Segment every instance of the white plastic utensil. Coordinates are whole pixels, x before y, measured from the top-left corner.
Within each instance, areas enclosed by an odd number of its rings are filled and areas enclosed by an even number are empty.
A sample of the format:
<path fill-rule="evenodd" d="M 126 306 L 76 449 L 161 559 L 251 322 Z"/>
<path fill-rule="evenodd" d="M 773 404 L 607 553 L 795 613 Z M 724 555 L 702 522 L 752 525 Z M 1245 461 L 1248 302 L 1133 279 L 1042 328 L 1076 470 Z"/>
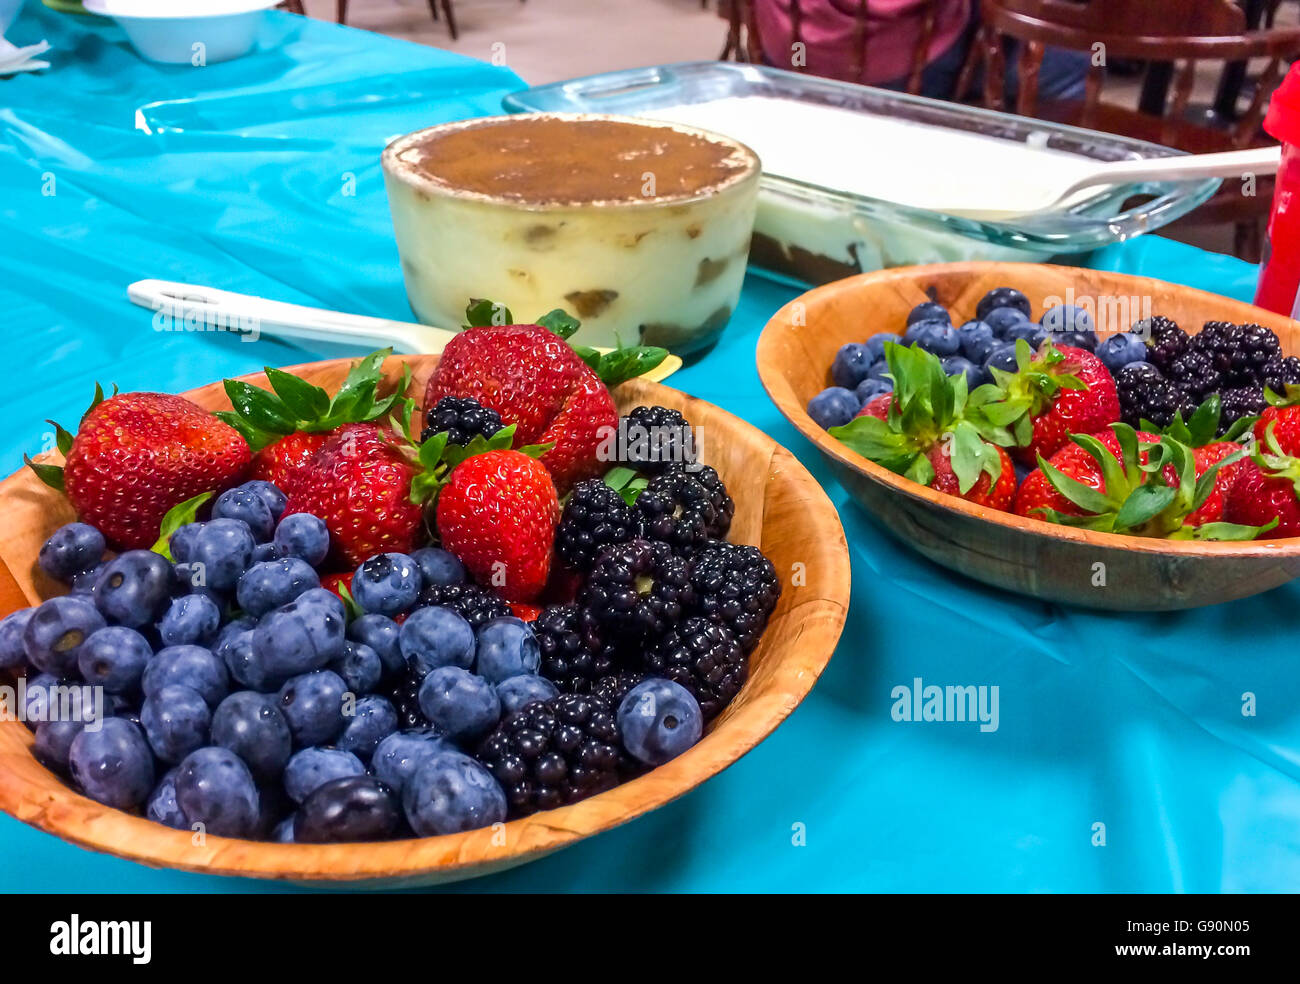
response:
<path fill-rule="evenodd" d="M 350 314 L 262 298 L 194 284 L 148 279 L 129 284 L 127 291 L 131 301 L 184 327 L 191 324 L 247 334 L 254 331 L 282 338 L 358 345 L 372 349 L 390 346 L 399 354 L 437 354 L 459 333 L 423 324 Z M 659 382 L 682 366 L 681 358 L 670 354 L 661 364 L 641 378 Z"/>
<path fill-rule="evenodd" d="M 934 207 L 936 211 L 976 219 L 998 220 L 1057 209 L 1085 188 L 1130 183 L 1196 180 L 1214 177 L 1227 178 L 1248 174 L 1267 175 L 1275 173 L 1280 165 L 1281 146 L 1273 146 L 1210 154 L 1176 156 L 1100 163 L 1064 187 L 1047 188 L 1028 182 L 1008 182 L 1005 195 L 996 208 Z"/>

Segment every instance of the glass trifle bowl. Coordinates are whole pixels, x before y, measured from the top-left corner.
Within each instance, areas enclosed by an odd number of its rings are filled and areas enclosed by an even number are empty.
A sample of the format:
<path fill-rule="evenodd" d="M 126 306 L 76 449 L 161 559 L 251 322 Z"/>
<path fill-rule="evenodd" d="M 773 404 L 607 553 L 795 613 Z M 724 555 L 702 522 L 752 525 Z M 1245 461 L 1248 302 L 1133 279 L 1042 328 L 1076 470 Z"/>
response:
<path fill-rule="evenodd" d="M 517 320 L 527 322 L 559 307 L 579 318 L 583 325 L 573 340 L 592 346 L 658 344 L 680 354 L 700 348 L 717 339 L 738 300 L 747 260 L 759 189 L 760 162 L 752 150 L 733 140 L 695 127 L 599 114 L 520 114 L 443 124 L 400 137 L 385 148 L 382 163 L 407 294 L 418 320 L 452 330 L 460 326 L 469 299 L 484 298 L 506 305 Z"/>

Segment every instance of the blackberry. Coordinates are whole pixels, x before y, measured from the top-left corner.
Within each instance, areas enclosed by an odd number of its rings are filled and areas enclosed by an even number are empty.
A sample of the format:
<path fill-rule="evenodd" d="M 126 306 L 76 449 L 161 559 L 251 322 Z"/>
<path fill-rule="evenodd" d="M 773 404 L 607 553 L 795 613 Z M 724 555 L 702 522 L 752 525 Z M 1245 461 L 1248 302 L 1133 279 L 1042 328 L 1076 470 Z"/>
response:
<path fill-rule="evenodd" d="M 639 534 L 642 538 L 668 543 L 678 554 L 689 555 L 711 538 L 720 535 L 718 531 L 722 523 L 711 492 L 689 472 L 677 469 L 652 479 L 635 501 Z M 729 516 L 724 524 L 729 527 Z"/>
<path fill-rule="evenodd" d="M 454 585 L 430 585 L 425 587 L 420 596 L 420 606 L 441 606 L 453 609 L 466 619 L 475 630 L 492 618 L 511 615 L 511 611 L 507 603 L 493 591 L 471 583 Z"/>
<path fill-rule="evenodd" d="M 702 466 L 687 473 L 707 490 L 717 512 L 717 517 L 713 526 L 715 539 L 723 539 L 729 530 L 734 515 L 735 505 L 717 471 L 712 466 Z"/>
<path fill-rule="evenodd" d="M 429 727 L 429 722 L 419 707 L 418 695 L 423 678 L 421 673 L 414 668 L 408 668 L 396 676 L 383 692 L 398 713 L 399 729 Z"/>
<path fill-rule="evenodd" d="M 591 694 L 617 710 L 628 693 L 638 684 L 646 678 L 646 674 L 640 670 L 625 669 L 599 678 L 591 687 Z"/>
<path fill-rule="evenodd" d="M 681 685 L 695 696 L 707 721 L 717 716 L 737 694 L 747 678 L 748 660 L 732 632 L 724 626 L 700 615 L 686 619 L 665 635 L 655 647 L 645 653 L 644 662 L 649 675 L 666 678 Z"/>
<path fill-rule="evenodd" d="M 468 445 L 476 434 L 489 438 L 503 427 L 503 421 L 497 412 L 485 407 L 472 398 L 445 396 L 426 414 L 426 425 L 421 435 L 421 441 L 427 440 L 435 434 L 447 431 L 449 443 L 463 446 Z"/>
<path fill-rule="evenodd" d="M 580 600 L 615 640 L 655 640 L 685 616 L 696 600 L 688 561 L 674 553 L 666 543 L 636 539 L 606 550 L 596 562 L 589 575 Z"/>
<path fill-rule="evenodd" d="M 1300 358 L 1289 356 L 1284 358 L 1280 357 L 1271 360 L 1265 367 L 1263 373 L 1263 384 L 1280 396 L 1286 395 L 1286 386 L 1291 385 L 1300 385 Z"/>
<path fill-rule="evenodd" d="M 742 651 L 748 654 L 755 648 L 780 595 L 781 585 L 773 565 L 757 547 L 718 541 L 709 544 L 693 558 L 691 580 L 696 596 L 696 609 L 698 613 L 728 628 L 734 636 Z"/>
<path fill-rule="evenodd" d="M 1260 414 L 1267 405 L 1261 385 L 1228 388 L 1221 391 L 1221 414 L 1219 428 L 1219 434 L 1225 433 L 1239 418 Z"/>
<path fill-rule="evenodd" d="M 1185 420 L 1194 412 L 1197 405 L 1195 400 L 1163 376 L 1152 364 L 1136 363 L 1122 368 L 1116 375 L 1122 420 L 1135 428 L 1140 428 L 1142 418 L 1161 428 L 1168 426 L 1180 410 Z"/>
<path fill-rule="evenodd" d="M 602 700 L 587 695 L 563 694 L 546 701 L 535 701 L 507 716 L 492 734 L 483 741 L 476 757 L 492 772 L 505 791 L 512 818 L 572 803 L 616 786 L 626 753 L 622 751 L 615 710 Z"/>
<path fill-rule="evenodd" d="M 541 652 L 540 674 L 553 682 L 564 693 L 586 693 L 596 679 L 612 672 L 614 668 L 614 650 L 604 644 L 599 626 L 589 611 L 575 604 L 549 606 L 531 624 Z"/>
<path fill-rule="evenodd" d="M 1190 347 L 1208 354 L 1222 375 L 1224 385 L 1228 387 L 1250 386 L 1262 382 L 1265 367 L 1271 360 L 1280 356 L 1280 343 L 1273 331 L 1256 324 L 1238 325 L 1226 322 L 1209 322 L 1191 342 Z"/>
<path fill-rule="evenodd" d="M 1173 320 L 1160 316 L 1154 316 L 1133 326 L 1134 333 L 1146 337 L 1147 357 L 1150 363 L 1165 372 L 1175 359 L 1186 351 L 1189 343 L 1188 335 Z"/>
<path fill-rule="evenodd" d="M 1168 378 L 1198 403 L 1211 393 L 1219 391 L 1222 381 L 1222 376 L 1210 356 L 1200 350 L 1189 350 L 1174 360 L 1169 367 Z"/>
<path fill-rule="evenodd" d="M 671 468 L 694 463 L 696 459 L 694 435 L 689 423 L 679 411 L 660 406 L 637 406 L 620 420 L 620 436 L 623 442 L 625 463 L 636 470 L 648 475 L 660 474 Z"/>
<path fill-rule="evenodd" d="M 588 479 L 576 484 L 569 496 L 556 532 L 555 549 L 559 557 L 574 570 L 585 573 L 589 570 L 601 552 L 610 545 L 626 542 L 634 536 L 636 524 L 632 507 L 628 506 L 622 495 L 599 479 Z"/>

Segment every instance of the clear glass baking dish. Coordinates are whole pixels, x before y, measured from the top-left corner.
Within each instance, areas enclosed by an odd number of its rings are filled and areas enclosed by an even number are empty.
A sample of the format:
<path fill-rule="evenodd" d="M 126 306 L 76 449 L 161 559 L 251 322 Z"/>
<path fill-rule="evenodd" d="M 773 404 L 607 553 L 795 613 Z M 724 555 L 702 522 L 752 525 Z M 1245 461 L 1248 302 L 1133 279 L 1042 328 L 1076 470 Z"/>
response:
<path fill-rule="evenodd" d="M 821 283 L 859 272 L 921 263 L 966 260 L 1042 260 L 1055 255 L 1084 252 L 1150 232 L 1192 211 L 1215 193 L 1220 180 L 1140 183 L 1113 186 L 1073 201 L 1065 209 L 996 222 L 966 218 L 839 190 L 788 176 L 763 175 L 750 264 L 759 270 L 799 284 Z M 758 96 L 818 104 L 1020 143 L 1029 149 L 1061 152 L 1104 161 L 1170 156 L 1180 151 L 1144 141 L 761 66 L 720 62 L 692 62 L 626 70 L 536 87 L 507 96 L 503 101 L 506 111 L 593 112 L 652 117 L 672 109 L 731 97 Z"/>

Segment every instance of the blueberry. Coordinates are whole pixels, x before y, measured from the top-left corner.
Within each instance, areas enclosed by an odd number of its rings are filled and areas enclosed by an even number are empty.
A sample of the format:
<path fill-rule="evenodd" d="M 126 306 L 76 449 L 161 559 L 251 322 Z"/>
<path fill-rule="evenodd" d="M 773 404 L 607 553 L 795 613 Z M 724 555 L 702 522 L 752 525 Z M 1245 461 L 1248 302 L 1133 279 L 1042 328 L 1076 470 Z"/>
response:
<path fill-rule="evenodd" d="M 391 733 L 379 743 L 372 757 L 371 766 L 376 776 L 400 794 L 413 774 L 428 760 L 446 751 L 456 751 L 455 747 L 447 738 L 431 728 L 420 728 Z"/>
<path fill-rule="evenodd" d="M 906 327 L 922 321 L 941 321 L 950 322 L 949 312 L 941 305 L 931 300 L 917 305 L 909 312 L 906 321 Z"/>
<path fill-rule="evenodd" d="M 294 556 L 253 563 L 240 577 L 236 590 L 236 599 L 241 609 L 250 615 L 259 617 L 292 601 L 307 591 L 320 586 L 319 577 L 307 560 Z"/>
<path fill-rule="evenodd" d="M 993 328 L 985 322 L 977 321 L 968 321 L 958 329 L 960 354 L 975 365 L 981 365 L 995 346 L 997 342 Z"/>
<path fill-rule="evenodd" d="M 1026 313 L 1015 307 L 999 307 L 991 310 L 985 317 L 982 322 L 990 327 L 997 338 L 1004 338 L 1008 330 L 1016 325 L 1030 320 Z"/>
<path fill-rule="evenodd" d="M 174 598 L 158 625 L 159 635 L 164 645 L 194 644 L 206 647 L 214 641 L 220 626 L 221 610 L 217 603 L 209 596 L 202 594 L 189 594 Z"/>
<path fill-rule="evenodd" d="M 391 703 L 384 697 L 370 695 L 358 699 L 355 704 L 354 713 L 346 719 L 345 727 L 336 742 L 337 747 L 352 752 L 364 760 L 368 759 L 382 739 L 399 729 L 397 714 Z"/>
<path fill-rule="evenodd" d="M 189 686 L 173 684 L 163 687 L 144 701 L 141 711 L 141 726 L 155 755 L 164 762 L 177 763 L 194 751 L 208 744 L 212 716 L 207 704 L 199 693 Z"/>
<path fill-rule="evenodd" d="M 552 682 L 538 675 L 523 674 L 508 678 L 497 684 L 495 688 L 501 705 L 503 716 L 514 712 L 528 703 L 549 699 L 559 695 L 559 690 Z"/>
<path fill-rule="evenodd" d="M 254 777 L 265 782 L 277 778 L 283 771 L 292 751 L 292 740 L 288 723 L 278 706 L 275 697 L 251 691 L 239 691 L 225 698 L 212 716 L 211 735 L 212 744 L 232 751 L 246 764 Z"/>
<path fill-rule="evenodd" d="M 78 573 L 92 568 L 101 562 L 106 546 L 105 537 L 95 527 L 79 522 L 72 522 L 56 530 L 40 549 L 38 556 L 38 563 L 41 569 L 52 578 L 67 583 Z"/>
<path fill-rule="evenodd" d="M 866 340 L 865 345 L 873 365 L 885 359 L 885 351 L 886 343 L 892 342 L 898 345 L 902 340 L 901 335 L 885 332 L 870 337 Z"/>
<path fill-rule="evenodd" d="M 419 567 L 410 556 L 399 553 L 382 553 L 369 558 L 359 565 L 351 583 L 351 592 L 356 602 L 364 611 L 392 616 L 410 609 L 418 599 L 422 584 L 422 578 Z"/>
<path fill-rule="evenodd" d="M 825 389 L 811 399 L 807 408 L 808 415 L 820 426 L 826 429 L 847 424 L 861 410 L 861 405 L 853 392 L 847 389 L 837 386 Z"/>
<path fill-rule="evenodd" d="M 284 771 L 283 779 L 286 792 L 295 803 L 300 803 L 321 785 L 334 779 L 365 774 L 365 765 L 352 753 L 335 748 L 321 747 L 310 747 L 297 752 L 289 759 Z"/>
<path fill-rule="evenodd" d="M 177 578 L 172 564 L 159 554 L 146 550 L 132 550 L 123 553 L 104 565 L 95 583 L 93 596 L 96 606 L 106 618 L 117 623 L 136 628 L 156 622 L 167 608 L 171 596 L 177 587 Z"/>
<path fill-rule="evenodd" d="M 268 613 L 253 631 L 252 645 L 254 658 L 263 668 L 268 676 L 282 679 L 323 667 L 343 653 L 345 618 L 336 609 L 312 597 L 316 591 L 309 591 L 295 600 Z"/>
<path fill-rule="evenodd" d="M 1031 307 L 1028 298 L 1020 291 L 1010 287 L 996 287 L 986 293 L 976 306 L 976 320 L 987 320 L 990 313 L 997 308 L 1009 307 L 1021 312 L 1026 318 L 1030 317 Z"/>
<path fill-rule="evenodd" d="M 942 366 L 945 373 L 950 376 L 965 375 L 968 388 L 971 391 L 986 381 L 986 373 L 982 366 L 974 364 L 968 359 L 959 355 L 955 355 L 942 359 Z"/>
<path fill-rule="evenodd" d="M 272 483 L 264 480 L 251 480 L 238 487 L 242 490 L 249 491 L 259 496 L 267 506 L 273 520 L 278 521 L 282 515 L 287 504 L 287 497 L 285 493 Z"/>
<path fill-rule="evenodd" d="M 495 684 L 513 676 L 536 673 L 540 665 L 540 647 L 532 629 L 520 619 L 512 616 L 504 616 L 489 620 L 480 627 L 477 634 L 475 672 L 491 683 Z"/>
<path fill-rule="evenodd" d="M 365 694 L 374 691 L 383 676 L 383 665 L 376 651 L 364 644 L 346 641 L 342 655 L 331 662 L 330 668 L 344 680 L 349 690 L 356 694 Z"/>
<path fill-rule="evenodd" d="M 192 825 L 201 823 L 206 832 L 220 836 L 246 838 L 256 831 L 260 817 L 260 801 L 257 787 L 247 766 L 232 752 L 225 748 L 206 747 L 194 751 L 182 761 L 176 772 L 175 785 L 179 808 Z"/>
<path fill-rule="evenodd" d="M 25 629 L 35 610 L 34 608 L 26 608 L 13 612 L 0 620 L 0 669 L 16 668 L 25 664 L 27 660 L 23 639 Z"/>
<path fill-rule="evenodd" d="M 831 365 L 831 375 L 835 385 L 851 390 L 865 377 L 868 370 L 875 359 L 870 353 L 866 345 L 857 343 L 849 343 L 840 347 Z"/>
<path fill-rule="evenodd" d="M 937 321 L 921 321 L 909 326 L 902 339 L 906 345 L 918 345 L 923 349 L 941 357 L 956 354 L 960 346 L 960 339 L 956 328 L 946 321 L 941 322 Z"/>
<path fill-rule="evenodd" d="M 143 691 L 146 697 L 155 695 L 164 687 L 175 684 L 191 687 L 201 695 L 210 707 L 214 707 L 229 693 L 229 675 L 225 664 L 208 649 L 192 645 L 164 647 L 156 653 L 146 666 L 141 681 Z"/>
<path fill-rule="evenodd" d="M 423 582 L 426 586 L 447 586 L 466 583 L 466 572 L 462 563 L 450 552 L 440 548 L 426 547 L 415 551 L 410 555 L 420 569 Z"/>
<path fill-rule="evenodd" d="M 1015 345 L 1011 343 L 1003 343 L 993 350 L 984 364 L 984 369 L 989 370 L 995 368 L 1010 372 L 1017 372 L 1018 365 L 1016 359 Z"/>
<path fill-rule="evenodd" d="M 1061 304 L 1045 310 L 1040 320 L 1040 324 L 1050 332 L 1084 332 L 1093 331 L 1095 327 L 1091 315 L 1086 309 L 1073 305 L 1067 305 Z"/>
<path fill-rule="evenodd" d="M 367 645 L 376 652 L 383 666 L 385 675 L 394 675 L 403 671 L 406 664 L 399 645 L 400 626 L 392 619 L 380 614 L 364 614 L 352 621 L 347 628 L 347 639 Z"/>
<path fill-rule="evenodd" d="M 1126 332 L 1109 336 L 1096 347 L 1095 353 L 1111 372 L 1115 373 L 1129 363 L 1146 361 L 1147 349 L 1142 339 L 1130 332 Z"/>
<path fill-rule="evenodd" d="M 389 839 L 398 833 L 402 825 L 402 813 L 399 801 L 390 788 L 374 776 L 363 775 L 333 779 L 317 788 L 302 803 L 294 823 L 294 843 L 362 842 Z"/>
<path fill-rule="evenodd" d="M 276 528 L 273 541 L 276 552 L 283 557 L 298 557 L 314 567 L 322 563 L 328 554 L 330 540 L 328 530 L 323 520 L 309 513 L 295 513 L 285 517 Z"/>
<path fill-rule="evenodd" d="M 227 519 L 243 521 L 247 525 L 257 543 L 263 543 L 270 540 L 274 531 L 276 518 L 266 500 L 256 491 L 240 487 L 236 487 L 223 492 L 216 500 L 212 508 L 212 518 L 217 519 Z"/>
<path fill-rule="evenodd" d="M 657 766 L 674 758 L 698 742 L 703 732 L 703 714 L 695 697 L 681 685 L 662 678 L 650 678 L 638 684 L 630 690 L 618 709 L 617 718 L 624 745 L 635 758 L 651 766 Z"/>
<path fill-rule="evenodd" d="M 431 671 L 424 679 L 419 689 L 419 705 L 422 712 L 434 726 L 457 741 L 467 741 L 482 737 L 500 720 L 500 702 L 490 682 L 459 667 L 445 666 Z"/>
<path fill-rule="evenodd" d="M 199 522 L 193 522 L 181 526 L 172 534 L 168 542 L 168 546 L 173 561 L 179 564 L 189 561 L 191 557 L 195 540 L 203 524 Z"/>
<path fill-rule="evenodd" d="M 85 727 L 73 740 L 69 754 L 70 773 L 74 781 L 87 796 L 105 805 L 119 809 L 130 810 L 142 805 L 154 786 L 154 758 L 140 728 L 127 720 L 113 716 L 104 720 L 98 728 Z"/>
<path fill-rule="evenodd" d="M 176 798 L 175 780 L 176 770 L 171 768 L 162 778 L 149 796 L 145 809 L 145 816 L 149 819 L 173 828 L 182 830 L 189 829 L 189 822 L 181 811 Z"/>
<path fill-rule="evenodd" d="M 893 391 L 893 383 L 891 379 L 867 378 L 855 389 L 855 395 L 864 407 L 871 400 L 879 396 Z"/>
<path fill-rule="evenodd" d="M 220 637 L 214 648 L 214 652 L 226 666 L 231 677 L 243 687 L 265 693 L 277 691 L 284 678 L 270 674 L 255 655 L 253 647 L 253 631 L 245 630 L 228 636 Z"/>
<path fill-rule="evenodd" d="M 296 599 L 300 607 L 312 606 L 318 608 L 322 608 L 332 613 L 338 619 L 345 622 L 347 618 L 347 610 L 340 596 L 325 588 L 312 588 L 305 592 Z"/>
<path fill-rule="evenodd" d="M 87 570 L 74 574 L 69 584 L 71 593 L 89 595 L 93 595 L 94 586 L 105 564 L 101 563 Z"/>
<path fill-rule="evenodd" d="M 134 694 L 139 688 L 143 672 L 153 653 L 148 640 L 136 630 L 123 626 L 108 626 L 93 633 L 82 647 L 78 655 L 78 667 L 83 678 L 89 684 L 103 687 L 106 692 L 113 694 Z"/>
<path fill-rule="evenodd" d="M 342 730 L 345 723 L 343 712 L 344 695 L 348 692 L 346 681 L 332 670 L 320 670 L 291 678 L 280 688 L 277 699 L 278 705 L 288 724 L 295 743 L 301 747 L 326 744 L 334 740 Z"/>
<path fill-rule="evenodd" d="M 34 609 L 23 631 L 23 643 L 28 662 L 39 669 L 60 676 L 67 676 L 76 672 L 79 655 L 87 638 L 93 633 L 105 627 L 105 622 L 95 604 L 85 597 L 77 594 L 52 598 Z"/>
<path fill-rule="evenodd" d="M 472 665 L 475 645 L 474 633 L 468 622 L 455 611 L 440 606 L 430 606 L 413 611 L 402 625 L 399 634 L 399 645 L 408 664 L 422 675 L 438 667 L 452 665 L 467 669 Z"/>
<path fill-rule="evenodd" d="M 24 693 L 22 698 L 23 712 L 23 720 L 30 731 L 35 732 L 39 724 L 51 717 L 48 711 L 53 688 L 59 686 L 59 679 L 49 673 L 40 673 L 33 676 L 29 674 L 24 681 Z"/>
<path fill-rule="evenodd" d="M 257 544 L 250 555 L 249 566 L 251 567 L 257 564 L 278 559 L 280 555 L 274 543 L 271 542 Z"/>
<path fill-rule="evenodd" d="M 194 537 L 188 560 L 192 565 L 202 564 L 206 585 L 220 591 L 228 591 L 234 588 L 240 576 L 249 564 L 256 540 L 248 525 L 241 520 L 226 518 L 218 518 L 205 523 Z"/>
<path fill-rule="evenodd" d="M 42 722 L 37 727 L 31 752 L 37 760 L 51 770 L 64 774 L 68 771 L 70 750 L 73 742 L 85 726 L 85 722 L 69 718 Z"/>
<path fill-rule="evenodd" d="M 453 751 L 435 756 L 426 762 L 412 775 L 403 792 L 403 807 L 410 826 L 419 836 L 434 836 L 472 830 L 504 821 L 506 816 L 506 799 L 503 791 L 489 771 L 481 764 L 468 756 Z"/>
<path fill-rule="evenodd" d="M 1007 331 L 1005 337 L 1006 341 L 1012 343 L 1023 338 L 1028 343 L 1031 349 L 1036 351 L 1048 337 L 1048 331 L 1041 326 L 1029 321 L 1025 321 L 1012 326 Z"/>
<path fill-rule="evenodd" d="M 281 821 L 276 825 L 272 833 L 271 839 L 273 842 L 286 844 L 290 843 L 294 843 L 294 826 L 296 822 L 297 814 L 295 813 Z"/>

